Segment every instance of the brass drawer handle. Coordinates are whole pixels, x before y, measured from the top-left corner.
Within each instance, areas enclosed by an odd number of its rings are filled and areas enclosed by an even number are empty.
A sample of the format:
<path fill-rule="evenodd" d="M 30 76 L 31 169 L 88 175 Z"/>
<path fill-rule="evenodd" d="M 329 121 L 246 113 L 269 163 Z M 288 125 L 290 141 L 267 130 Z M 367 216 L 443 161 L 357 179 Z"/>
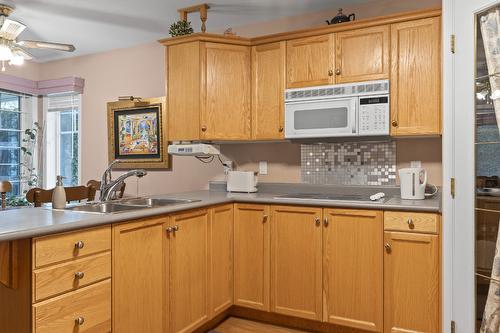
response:
<path fill-rule="evenodd" d="M 329 76 L 333 76 L 334 73 L 333 70 L 329 70 L 328 73 Z"/>
<path fill-rule="evenodd" d="M 175 232 L 179 231 L 179 226 L 178 225 L 174 225 L 172 228 L 173 232 Z"/>
<path fill-rule="evenodd" d="M 169 234 L 173 232 L 173 228 L 172 227 L 168 227 L 167 229 L 166 227 L 166 233 Z"/>
<path fill-rule="evenodd" d="M 83 317 L 77 317 L 75 320 L 76 325 L 79 325 L 80 326 L 84 324 L 85 320 Z"/>
<path fill-rule="evenodd" d="M 203 132 L 207 131 L 207 126 L 203 125 L 201 128 L 201 129 Z"/>
<path fill-rule="evenodd" d="M 324 225 L 326 228 L 329 224 L 329 222 L 328 218 L 324 218 Z"/>
<path fill-rule="evenodd" d="M 85 275 L 84 272 L 80 271 L 79 271 L 75 273 L 75 279 L 83 279 Z"/>
<path fill-rule="evenodd" d="M 391 125 L 394 127 L 398 127 L 398 121 L 396 120 L 392 120 Z"/>
<path fill-rule="evenodd" d="M 407 223 L 410 229 L 414 229 L 415 227 L 413 220 L 410 218 L 408 218 Z"/>
<path fill-rule="evenodd" d="M 341 73 L 341 69 L 339 68 L 337 69 L 336 69 L 335 73 L 336 75 L 340 75 Z"/>
<path fill-rule="evenodd" d="M 83 241 L 79 241 L 75 243 L 75 249 L 83 249 L 85 244 L 84 243 Z"/>
<path fill-rule="evenodd" d="M 283 132 L 284 129 L 283 126 L 280 126 L 279 128 L 279 132 Z"/>
<path fill-rule="evenodd" d="M 315 221 L 316 226 L 320 226 L 321 224 L 321 220 L 318 216 L 317 218 L 316 216 Z"/>
<path fill-rule="evenodd" d="M 392 248 L 390 244 L 388 243 L 387 242 L 384 246 L 387 253 L 391 253 L 392 252 Z"/>
<path fill-rule="evenodd" d="M 263 221 L 261 222 L 266 223 L 268 220 L 268 215 L 263 215 Z"/>

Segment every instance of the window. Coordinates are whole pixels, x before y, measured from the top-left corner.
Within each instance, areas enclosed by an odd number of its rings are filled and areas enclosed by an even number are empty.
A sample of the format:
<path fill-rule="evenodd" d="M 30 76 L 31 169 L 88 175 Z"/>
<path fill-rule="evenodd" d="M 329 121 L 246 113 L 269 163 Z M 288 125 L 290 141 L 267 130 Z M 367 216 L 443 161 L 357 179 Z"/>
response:
<path fill-rule="evenodd" d="M 22 178 L 23 171 L 22 169 L 23 157 L 20 150 L 23 145 L 24 132 L 27 124 L 32 122 L 32 112 L 27 101 L 32 99 L 28 96 L 23 97 L 14 93 L 0 91 L 0 180 L 7 180 L 13 184 L 13 190 L 10 194 L 15 196 L 21 195 L 26 188 L 26 180 Z"/>
<path fill-rule="evenodd" d="M 46 98 L 46 140 L 45 185 L 49 188 L 55 186 L 57 175 L 63 175 L 65 186 L 74 186 L 79 184 L 80 180 L 80 154 L 79 149 L 80 135 L 79 137 L 80 119 L 79 115 L 80 107 L 80 94 L 60 94 L 48 95 Z"/>

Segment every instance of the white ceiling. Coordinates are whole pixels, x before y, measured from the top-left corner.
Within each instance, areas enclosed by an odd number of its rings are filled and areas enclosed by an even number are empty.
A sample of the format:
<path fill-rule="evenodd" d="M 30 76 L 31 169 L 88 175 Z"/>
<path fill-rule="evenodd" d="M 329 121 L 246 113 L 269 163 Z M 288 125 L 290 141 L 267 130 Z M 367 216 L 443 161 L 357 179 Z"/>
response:
<path fill-rule="evenodd" d="M 53 60 L 68 56 L 82 55 L 151 42 L 168 36 L 168 26 L 178 18 L 177 9 L 201 3 L 204 0 L 34 0 L 0 0 L 0 2 L 14 6 L 15 10 L 11 17 L 29 26 L 18 39 L 31 39 L 74 44 L 77 50 L 72 54 L 66 54 L 62 52 L 39 50 L 32 52 L 40 62 Z M 211 7 L 208 14 L 207 30 L 218 30 L 258 22 L 345 6 L 349 6 L 378 1 L 374 0 L 217 0 L 209 3 Z M 195 31 L 199 31 L 199 20 L 193 16 L 192 20 Z"/>

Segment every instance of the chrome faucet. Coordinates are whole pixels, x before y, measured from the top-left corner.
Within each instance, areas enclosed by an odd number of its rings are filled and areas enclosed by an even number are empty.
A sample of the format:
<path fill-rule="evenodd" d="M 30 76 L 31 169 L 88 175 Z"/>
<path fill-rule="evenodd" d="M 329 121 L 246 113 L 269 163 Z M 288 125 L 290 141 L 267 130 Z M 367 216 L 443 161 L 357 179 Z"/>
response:
<path fill-rule="evenodd" d="M 117 163 L 122 161 L 117 159 L 110 163 L 104 172 L 101 178 L 100 193 L 100 201 L 109 201 L 112 197 L 113 193 L 121 186 L 125 179 L 134 176 L 140 178 L 147 175 L 147 171 L 143 169 L 137 169 L 131 170 L 120 176 L 116 180 L 112 180 L 111 173 L 113 166 Z"/>

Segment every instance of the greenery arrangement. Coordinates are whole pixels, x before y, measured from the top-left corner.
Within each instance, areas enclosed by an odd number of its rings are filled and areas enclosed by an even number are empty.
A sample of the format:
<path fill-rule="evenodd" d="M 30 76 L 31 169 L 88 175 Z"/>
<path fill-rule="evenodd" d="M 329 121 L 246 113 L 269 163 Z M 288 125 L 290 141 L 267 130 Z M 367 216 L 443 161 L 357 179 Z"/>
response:
<path fill-rule="evenodd" d="M 175 22 L 171 25 L 169 29 L 169 33 L 172 37 L 192 34 L 194 31 L 191 25 L 191 22 L 182 20 L 178 20 L 180 21 Z"/>
<path fill-rule="evenodd" d="M 41 137 L 43 130 L 38 122 L 34 122 L 33 127 L 25 130 L 21 148 L 20 148 L 22 156 L 20 165 L 21 167 L 20 177 L 21 183 L 26 183 L 30 187 L 35 187 L 39 185 L 40 178 L 37 170 L 34 165 L 34 152 L 38 146 L 39 138 Z M 28 189 L 24 189 L 21 196 L 7 196 L 6 205 L 14 207 L 21 206 L 26 206 L 30 203 L 26 200 L 25 195 Z"/>

